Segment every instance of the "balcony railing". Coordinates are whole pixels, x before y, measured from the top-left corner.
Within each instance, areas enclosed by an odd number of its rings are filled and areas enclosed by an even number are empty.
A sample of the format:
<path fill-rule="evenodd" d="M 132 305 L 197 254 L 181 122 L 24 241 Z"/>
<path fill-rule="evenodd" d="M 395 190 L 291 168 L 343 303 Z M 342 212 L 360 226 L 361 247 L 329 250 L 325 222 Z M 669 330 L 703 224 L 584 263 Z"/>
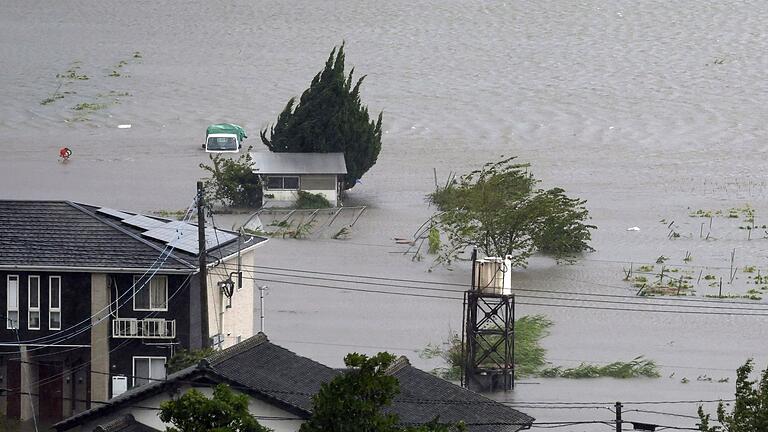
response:
<path fill-rule="evenodd" d="M 112 336 L 115 338 L 136 338 L 159 339 L 168 339 L 175 338 L 176 332 L 175 320 L 155 319 L 116 318 L 112 322 Z"/>

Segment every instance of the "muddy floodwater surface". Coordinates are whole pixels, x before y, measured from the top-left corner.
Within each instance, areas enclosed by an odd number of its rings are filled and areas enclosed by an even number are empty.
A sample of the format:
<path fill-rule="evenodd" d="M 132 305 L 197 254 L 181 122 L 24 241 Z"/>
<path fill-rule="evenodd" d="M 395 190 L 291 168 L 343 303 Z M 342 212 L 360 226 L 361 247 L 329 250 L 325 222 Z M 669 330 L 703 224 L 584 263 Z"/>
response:
<path fill-rule="evenodd" d="M 739 2 L 586 0 L 578 2 L 542 0 L 470 1 L 459 0 L 291 2 L 243 1 L 181 2 L 116 1 L 0 2 L 0 192 L 2 199 L 64 199 L 136 211 L 177 210 L 189 205 L 206 156 L 200 149 L 206 125 L 223 121 L 243 124 L 251 137 L 245 142 L 264 152 L 257 133 L 274 121 L 290 97 L 300 95 L 323 65 L 332 47 L 346 40 L 347 67 L 367 76 L 361 96 L 372 112 L 384 111 L 383 147 L 378 163 L 348 195 L 348 203 L 369 206 L 346 240 L 272 240 L 258 252 L 266 294 L 266 332 L 274 342 L 330 365 L 340 366 L 346 352 L 386 350 L 409 357 L 414 365 L 428 369 L 440 364 L 419 358 L 416 351 L 461 328 L 461 300 L 361 292 L 352 289 L 434 294 L 458 298 L 469 277 L 467 265 L 430 271 L 431 257 L 415 263 L 393 239 L 410 236 L 432 212 L 423 198 L 434 188 L 433 168 L 442 181 L 451 172 L 463 173 L 502 155 L 518 155 L 547 186 L 558 186 L 587 201 L 595 226 L 592 252 L 573 265 L 560 265 L 540 256 L 513 276 L 518 292 L 517 315 L 545 314 L 555 322 L 550 336 L 544 340 L 550 362 L 559 366 L 629 360 L 642 354 L 660 364 L 661 378 L 577 380 L 526 378 L 510 393 L 493 394 L 544 422 L 612 420 L 609 402 L 714 400 L 733 397 L 736 368 L 752 356 L 760 368 L 766 367 L 768 308 L 762 300 L 736 299 L 733 304 L 635 298 L 637 289 L 621 270 L 654 264 L 649 280 L 660 268 L 657 258 L 690 280 L 698 300 L 721 292 L 711 281 L 724 278 L 723 292 L 733 296 L 762 291 L 753 281 L 757 271 L 768 272 L 764 219 L 768 222 L 765 118 L 768 2 Z M 632 412 L 625 419 L 676 426 L 693 427 L 696 404 L 628 405 L 624 408 L 684 415 Z M 279 269 L 444 282 L 443 291 L 415 291 L 413 282 L 386 282 L 393 286 L 374 285 L 365 277 L 352 284 L 318 273 L 292 278 Z M 551 402 L 600 402 L 583 409 L 554 409 Z M 754 209 L 754 222 L 728 212 L 748 205 Z M 66 164 L 57 161 L 59 147 L 70 147 L 74 155 Z M 563 430 L 606 430 L 606 424 L 572 426 Z M 695 212 L 723 212 L 710 218 Z M 219 225 L 236 222 L 222 216 Z"/>

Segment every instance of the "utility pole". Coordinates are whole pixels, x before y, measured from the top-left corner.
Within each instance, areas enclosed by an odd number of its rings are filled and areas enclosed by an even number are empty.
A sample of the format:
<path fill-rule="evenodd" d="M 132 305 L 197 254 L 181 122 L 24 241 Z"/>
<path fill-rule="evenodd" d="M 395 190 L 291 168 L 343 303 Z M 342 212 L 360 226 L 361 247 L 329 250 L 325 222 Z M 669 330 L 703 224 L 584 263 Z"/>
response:
<path fill-rule="evenodd" d="M 623 406 L 620 402 L 616 402 L 615 406 L 616 418 L 616 432 L 621 432 L 622 430 L 622 406 Z"/>
<path fill-rule="evenodd" d="M 197 206 L 199 254 L 199 278 L 200 298 L 201 328 L 202 348 L 211 348 L 209 330 L 208 316 L 207 275 L 207 260 L 205 234 L 204 194 L 202 181 L 197 181 Z"/>
<path fill-rule="evenodd" d="M 265 295 L 264 292 L 269 289 L 268 288 L 267 286 L 259 286 L 258 288 L 260 292 L 260 332 L 263 333 L 265 332 L 265 322 L 264 303 L 264 299 Z"/>

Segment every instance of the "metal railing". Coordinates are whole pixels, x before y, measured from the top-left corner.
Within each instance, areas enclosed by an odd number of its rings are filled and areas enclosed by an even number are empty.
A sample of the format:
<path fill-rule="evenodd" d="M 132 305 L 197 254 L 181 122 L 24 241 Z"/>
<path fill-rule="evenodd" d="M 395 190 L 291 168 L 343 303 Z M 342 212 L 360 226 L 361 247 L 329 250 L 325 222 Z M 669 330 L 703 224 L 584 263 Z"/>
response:
<path fill-rule="evenodd" d="M 133 338 L 164 339 L 175 338 L 176 332 L 175 320 L 155 319 L 115 318 L 112 322 L 112 336 L 115 338 Z"/>

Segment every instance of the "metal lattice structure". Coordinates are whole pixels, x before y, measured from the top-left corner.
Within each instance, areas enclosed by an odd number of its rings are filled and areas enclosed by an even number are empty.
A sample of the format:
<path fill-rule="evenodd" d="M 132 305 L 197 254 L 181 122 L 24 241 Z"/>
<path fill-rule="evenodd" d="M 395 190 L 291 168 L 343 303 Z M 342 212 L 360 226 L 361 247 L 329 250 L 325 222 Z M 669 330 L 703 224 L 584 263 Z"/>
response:
<path fill-rule="evenodd" d="M 483 290 L 473 275 L 472 288 L 464 293 L 464 330 L 462 335 L 463 365 L 462 385 L 472 390 L 486 392 L 501 390 L 511 390 L 514 386 L 514 338 L 515 304 L 514 295 Z"/>

